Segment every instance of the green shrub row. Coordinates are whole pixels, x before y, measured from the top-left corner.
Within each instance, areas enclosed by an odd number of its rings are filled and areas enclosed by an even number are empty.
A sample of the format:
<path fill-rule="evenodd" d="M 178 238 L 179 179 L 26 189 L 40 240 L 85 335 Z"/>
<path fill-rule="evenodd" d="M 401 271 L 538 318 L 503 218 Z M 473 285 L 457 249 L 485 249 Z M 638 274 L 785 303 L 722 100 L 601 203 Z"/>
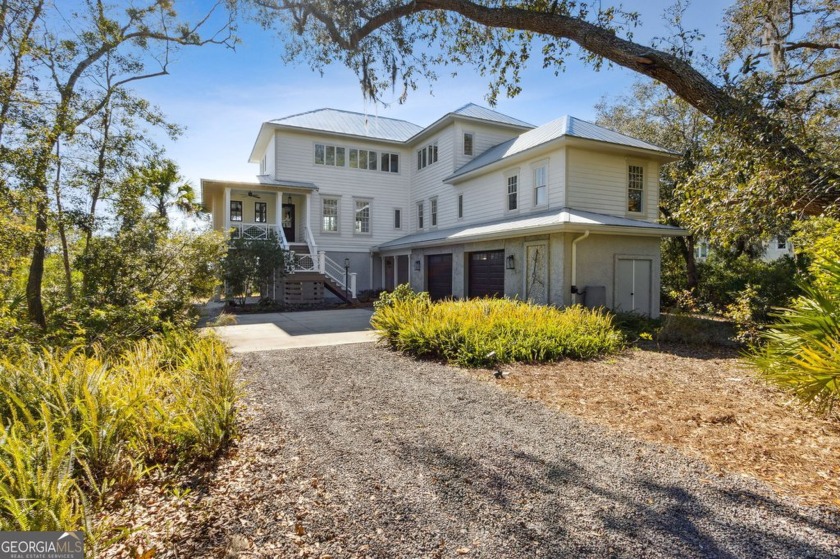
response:
<path fill-rule="evenodd" d="M 137 482 L 153 469 L 166 465 L 169 473 L 218 456 L 234 435 L 236 428 L 236 408 L 240 390 L 235 379 L 236 367 L 221 340 L 188 332 L 136 342 L 118 356 L 110 357 L 102 352 L 21 350 L 17 356 L 0 358 L 0 530 L 86 530 L 90 542 L 96 543 L 98 527 L 91 524 L 94 512 L 131 491 Z"/>
<path fill-rule="evenodd" d="M 418 357 L 438 358 L 461 366 L 476 367 L 511 362 L 544 362 L 570 358 L 586 359 L 618 351 L 623 347 L 624 338 L 613 325 L 612 317 L 599 311 L 576 307 L 561 309 L 534 305 L 509 299 L 478 299 L 432 303 L 426 293 L 413 294 L 406 284 L 389 294 L 384 294 L 376 304 L 371 323 L 392 347 Z"/>

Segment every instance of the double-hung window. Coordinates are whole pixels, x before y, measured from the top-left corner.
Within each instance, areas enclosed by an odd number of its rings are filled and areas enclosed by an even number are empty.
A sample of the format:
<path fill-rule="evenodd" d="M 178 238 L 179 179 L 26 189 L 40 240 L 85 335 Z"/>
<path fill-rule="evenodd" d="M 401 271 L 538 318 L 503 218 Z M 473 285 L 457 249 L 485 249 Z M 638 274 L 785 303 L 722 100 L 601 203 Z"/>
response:
<path fill-rule="evenodd" d="M 628 212 L 640 213 L 643 212 L 644 184 L 644 176 L 643 167 L 639 165 L 629 165 L 628 170 Z"/>
<path fill-rule="evenodd" d="M 437 198 L 432 198 L 430 201 L 430 227 L 436 227 L 438 223 L 438 202 Z"/>
<path fill-rule="evenodd" d="M 418 229 L 424 229 L 424 202 L 418 202 L 417 207 L 417 219 Z"/>
<path fill-rule="evenodd" d="M 507 177 L 507 211 L 513 211 L 518 209 L 518 175 L 511 175 Z"/>
<path fill-rule="evenodd" d="M 338 232 L 338 206 L 339 200 L 334 198 L 324 198 L 322 201 L 322 231 L 327 232 Z"/>
<path fill-rule="evenodd" d="M 464 133 L 463 140 L 463 154 L 467 156 L 473 156 L 473 148 L 474 138 L 472 133 Z"/>
<path fill-rule="evenodd" d="M 267 202 L 255 202 L 255 223 L 267 223 Z"/>
<path fill-rule="evenodd" d="M 230 221 L 242 222 L 243 205 L 241 201 L 230 201 Z"/>
<path fill-rule="evenodd" d="M 355 200 L 354 232 L 358 234 L 369 234 L 371 231 L 371 225 L 370 200 Z"/>
<path fill-rule="evenodd" d="M 534 169 L 534 206 L 543 206 L 547 204 L 547 167 L 544 165 Z"/>

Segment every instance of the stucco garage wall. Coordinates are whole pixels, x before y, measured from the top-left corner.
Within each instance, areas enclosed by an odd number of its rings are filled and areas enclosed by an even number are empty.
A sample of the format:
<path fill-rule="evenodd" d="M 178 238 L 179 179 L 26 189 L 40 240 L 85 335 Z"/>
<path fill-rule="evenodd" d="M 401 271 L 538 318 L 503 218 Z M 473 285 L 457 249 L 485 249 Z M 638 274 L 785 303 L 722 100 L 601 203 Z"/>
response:
<path fill-rule="evenodd" d="M 577 245 L 577 287 L 582 289 L 589 285 L 602 285 L 606 287 L 606 306 L 613 309 L 616 280 L 615 274 L 617 257 L 631 257 L 650 258 L 652 262 L 651 273 L 652 290 L 651 297 L 651 313 L 653 317 L 659 316 L 660 264 L 660 239 L 656 237 L 637 237 L 610 235 L 592 234 Z M 565 304 L 572 304 L 570 291 L 571 281 L 571 242 L 581 234 L 567 234 L 565 244 L 567 268 L 565 276 L 567 288 L 564 296 Z"/>

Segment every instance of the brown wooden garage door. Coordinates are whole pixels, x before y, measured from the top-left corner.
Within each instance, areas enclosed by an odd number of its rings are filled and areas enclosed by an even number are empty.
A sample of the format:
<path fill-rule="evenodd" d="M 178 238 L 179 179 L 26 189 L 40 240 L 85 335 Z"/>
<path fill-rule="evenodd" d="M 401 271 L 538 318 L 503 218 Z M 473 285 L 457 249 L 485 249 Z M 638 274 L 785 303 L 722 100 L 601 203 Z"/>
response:
<path fill-rule="evenodd" d="M 452 296 L 452 254 L 427 255 L 426 265 L 427 277 L 427 289 L 432 300 L 437 300 Z"/>
<path fill-rule="evenodd" d="M 473 252 L 469 254 L 468 296 L 473 297 L 500 297 L 504 295 L 504 250 Z"/>

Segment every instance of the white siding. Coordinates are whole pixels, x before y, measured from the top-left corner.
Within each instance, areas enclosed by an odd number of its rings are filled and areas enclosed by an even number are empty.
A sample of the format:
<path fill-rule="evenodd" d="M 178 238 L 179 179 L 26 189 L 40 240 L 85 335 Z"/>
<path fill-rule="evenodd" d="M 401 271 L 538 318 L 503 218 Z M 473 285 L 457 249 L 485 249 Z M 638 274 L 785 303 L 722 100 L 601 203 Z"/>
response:
<path fill-rule="evenodd" d="M 519 134 L 511 130 L 468 121 L 456 121 L 454 127 L 454 143 L 455 151 L 452 172 L 464 165 L 474 158 L 490 148 L 513 138 Z M 472 133 L 474 147 L 473 152 L 473 156 L 467 156 L 463 154 L 463 139 L 464 133 Z"/>
<path fill-rule="evenodd" d="M 277 175 L 280 179 L 312 182 L 320 189 L 311 196 L 310 215 L 314 237 L 319 249 L 342 251 L 365 251 L 378 244 L 406 234 L 405 224 L 402 230 L 394 230 L 393 213 L 394 208 L 402 208 L 404 220 L 409 207 L 408 198 L 411 154 L 407 150 L 392 144 L 340 139 L 314 134 L 278 133 L 276 137 Z M 350 147 L 375 151 L 380 159 L 383 152 L 400 154 L 400 173 L 395 173 L 349 168 L 349 151 Z M 348 149 L 344 167 L 333 167 L 314 164 L 314 147 L 315 143 L 342 146 Z M 321 232 L 321 197 L 339 197 L 339 230 L 337 234 Z M 371 199 L 371 234 L 354 234 L 354 199 Z"/>
<path fill-rule="evenodd" d="M 567 204 L 572 208 L 619 216 L 633 217 L 653 222 L 657 221 L 658 209 L 658 184 L 659 166 L 653 161 L 631 158 L 618 154 L 608 154 L 576 148 L 568 148 L 568 169 Z M 642 215 L 627 213 L 627 196 L 628 168 L 631 164 L 642 165 L 646 176 L 645 181 L 644 206 Z"/>
<path fill-rule="evenodd" d="M 277 177 L 277 169 L 276 164 L 277 160 L 276 153 L 276 143 L 275 138 L 271 138 L 267 147 L 266 152 L 264 155 L 266 162 L 265 173 L 273 177 Z"/>
<path fill-rule="evenodd" d="M 439 133 L 412 146 L 411 151 L 411 197 L 412 215 L 411 226 L 408 232 L 412 233 L 417 232 L 416 205 L 423 200 L 425 204 L 424 222 L 426 230 L 430 227 L 429 198 L 438 196 L 438 228 L 446 227 L 447 223 L 456 219 L 457 211 L 457 196 L 451 186 L 443 183 L 443 179 L 451 174 L 453 170 L 454 151 L 454 139 L 453 126 L 445 128 Z M 438 161 L 419 170 L 417 168 L 417 151 L 436 142 L 438 147 Z"/>

